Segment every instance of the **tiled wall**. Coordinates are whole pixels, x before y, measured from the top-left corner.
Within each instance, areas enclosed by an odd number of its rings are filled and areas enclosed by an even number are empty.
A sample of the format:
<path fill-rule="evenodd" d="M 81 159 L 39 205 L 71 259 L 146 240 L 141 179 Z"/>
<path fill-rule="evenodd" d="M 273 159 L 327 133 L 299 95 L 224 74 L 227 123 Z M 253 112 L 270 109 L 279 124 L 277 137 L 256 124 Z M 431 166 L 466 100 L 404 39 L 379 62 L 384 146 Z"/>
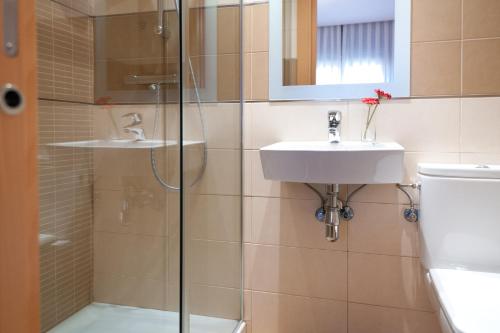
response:
<path fill-rule="evenodd" d="M 354 220 L 342 223 L 341 238 L 338 243 L 329 243 L 324 238 L 324 226 L 316 222 L 313 211 L 320 205 L 317 198 L 305 185 L 267 181 L 263 177 L 258 150 L 261 146 L 284 140 L 327 140 L 326 110 L 336 109 L 343 112 L 343 139 L 359 140 L 365 107 L 357 102 L 331 103 L 309 102 L 270 103 L 247 103 L 245 111 L 245 173 L 244 177 L 245 209 L 244 230 L 245 252 L 245 317 L 249 322 L 253 333 L 336 332 L 363 333 L 421 333 L 440 332 L 428 300 L 419 259 L 418 225 L 406 222 L 401 214 L 408 200 L 392 185 L 369 186 L 353 197 Z M 419 99 L 394 101 L 381 107 L 377 122 L 379 140 L 395 140 L 405 147 L 405 182 L 415 181 L 416 164 L 420 162 L 464 163 L 500 163 L 500 137 L 496 127 L 500 118 L 500 98 L 454 98 L 450 99 Z"/>
<path fill-rule="evenodd" d="M 353 197 L 354 220 L 342 223 L 340 242 L 330 243 L 324 239 L 324 226 L 316 222 L 313 211 L 320 205 L 317 198 L 305 185 L 267 181 L 263 177 L 258 150 L 262 146 L 283 140 L 327 140 L 326 114 L 328 110 L 337 109 L 343 112 L 342 135 L 344 139 L 359 140 L 366 107 L 358 102 L 268 102 L 267 68 L 267 35 L 268 5 L 264 3 L 245 6 L 245 99 L 262 102 L 246 103 L 244 115 L 244 169 L 245 317 L 252 333 L 348 332 L 353 333 L 440 333 L 438 321 L 428 300 L 420 263 L 418 225 L 406 222 L 401 215 L 408 200 L 391 185 L 368 186 Z M 500 137 L 497 129 L 500 118 L 500 97 L 464 97 L 471 95 L 498 95 L 500 88 L 497 78 L 500 68 L 496 65 L 497 20 L 500 10 L 496 1 L 450 0 L 435 2 L 418 0 L 413 2 L 412 65 L 412 95 L 426 98 L 393 101 L 381 107 L 377 120 L 377 134 L 380 141 L 397 141 L 405 147 L 405 182 L 415 181 L 417 162 L 465 163 L 500 163 Z M 452 98 L 431 98 L 435 96 L 462 96 Z"/>
<path fill-rule="evenodd" d="M 92 20 L 84 14 L 57 3 L 46 0 L 37 0 L 38 77 L 39 81 L 39 120 L 40 234 L 55 236 L 56 240 L 41 247 L 41 314 L 42 330 L 46 331 L 90 302 L 92 298 L 92 157 L 90 151 L 50 146 L 57 142 L 84 140 L 92 139 L 92 106 L 87 104 L 93 100 L 93 41 Z"/>
<path fill-rule="evenodd" d="M 500 2 L 493 0 L 449 0 L 441 1 L 419 0 L 413 2 L 412 61 L 412 96 L 431 96 L 440 95 L 451 96 L 496 95 L 500 94 L 500 61 L 497 55 L 500 50 L 500 29 L 498 23 L 500 16 Z"/>

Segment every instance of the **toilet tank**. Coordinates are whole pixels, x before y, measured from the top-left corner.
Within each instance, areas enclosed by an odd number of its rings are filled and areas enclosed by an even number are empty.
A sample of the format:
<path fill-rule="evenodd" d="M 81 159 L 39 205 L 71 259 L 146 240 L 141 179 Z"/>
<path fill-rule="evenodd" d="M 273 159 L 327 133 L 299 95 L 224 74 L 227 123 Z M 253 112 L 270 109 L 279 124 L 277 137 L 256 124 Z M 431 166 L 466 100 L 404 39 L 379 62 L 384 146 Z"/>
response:
<path fill-rule="evenodd" d="M 500 273 L 500 166 L 488 166 L 445 164 L 418 164 L 418 174 L 421 185 L 420 200 L 420 223 L 422 258 L 425 268 L 447 268 L 475 270 Z"/>

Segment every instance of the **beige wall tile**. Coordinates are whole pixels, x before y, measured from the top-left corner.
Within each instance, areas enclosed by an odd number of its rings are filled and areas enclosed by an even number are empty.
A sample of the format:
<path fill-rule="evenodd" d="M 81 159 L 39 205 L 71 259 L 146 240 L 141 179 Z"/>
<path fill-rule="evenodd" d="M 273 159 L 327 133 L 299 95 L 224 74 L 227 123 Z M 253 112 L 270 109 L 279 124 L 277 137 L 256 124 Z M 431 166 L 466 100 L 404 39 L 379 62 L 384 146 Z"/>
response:
<path fill-rule="evenodd" d="M 414 153 L 410 152 L 405 154 L 405 182 L 413 183 L 418 182 L 417 172 L 419 163 L 460 163 L 460 154 L 456 153 L 430 153 L 432 152 Z M 406 203 L 408 201 L 402 201 Z"/>
<path fill-rule="evenodd" d="M 245 196 L 243 199 L 243 242 L 251 242 L 252 240 L 252 202 L 253 198 Z"/>
<path fill-rule="evenodd" d="M 240 8 L 236 6 L 228 6 L 226 7 L 219 7 L 217 10 L 217 32 L 218 54 L 240 54 Z"/>
<path fill-rule="evenodd" d="M 257 333 L 329 333 L 334 332 L 343 333 L 347 333 L 347 303 L 339 301 L 302 297 L 288 295 L 258 292 L 253 292 L 252 297 L 253 301 L 252 308 L 252 332 Z"/>
<path fill-rule="evenodd" d="M 412 43 L 411 88 L 411 96 L 459 96 L 461 93 L 461 45 L 459 41 L 454 42 L 440 42 L 418 43 Z"/>
<path fill-rule="evenodd" d="M 465 39 L 475 38 L 496 37 L 500 37 L 500 29 L 498 22 L 500 19 L 500 2 L 493 0 L 463 0 L 463 33 Z"/>
<path fill-rule="evenodd" d="M 252 291 L 250 290 L 244 290 L 243 297 L 244 295 L 244 300 L 243 307 L 244 305 L 243 312 L 243 320 L 247 321 L 251 321 L 252 315 Z"/>
<path fill-rule="evenodd" d="M 247 53 L 251 52 L 251 38 L 253 22 L 252 21 L 252 8 L 253 6 L 248 5 L 244 5 L 243 8 L 243 34 L 242 38 L 243 42 L 243 49 L 245 53 Z"/>
<path fill-rule="evenodd" d="M 207 103 L 202 106 L 202 111 L 204 115 L 208 146 L 209 148 L 228 149 L 239 149 L 241 144 L 241 131 L 240 127 L 241 119 L 241 114 L 240 105 L 235 103 L 221 103 L 213 104 Z M 185 132 L 187 127 L 193 127 L 190 131 L 196 132 L 191 136 L 202 140 L 201 133 L 201 125 L 197 107 L 188 111 L 184 110 Z"/>
<path fill-rule="evenodd" d="M 462 0 L 442 0 L 437 2 L 430 0 L 418 0 L 412 2 L 412 42 L 431 41 L 458 40 L 461 38 Z"/>
<path fill-rule="evenodd" d="M 336 103 L 308 102 L 275 102 L 271 103 L 257 103 L 247 104 L 246 110 L 251 113 L 251 128 L 253 141 L 251 145 L 251 149 L 258 149 L 263 146 L 285 140 L 293 141 L 310 140 L 326 140 L 328 137 L 327 120 L 327 114 L 329 110 L 339 110 L 343 112 L 342 131 L 348 129 L 349 116 L 345 113 L 347 110 L 347 103 L 343 102 Z"/>
<path fill-rule="evenodd" d="M 245 53 L 243 59 L 244 65 L 243 63 L 244 69 L 243 77 L 244 91 L 244 97 L 245 101 L 248 101 L 252 99 L 251 93 L 253 76 L 251 60 L 251 53 Z"/>
<path fill-rule="evenodd" d="M 420 264 L 420 260 L 416 258 L 356 253 L 350 252 L 348 261 L 349 271 L 348 277 L 349 283 L 349 301 L 368 304 L 420 310 L 432 310 L 426 294 L 425 283 L 423 279 L 423 273 Z"/>
<path fill-rule="evenodd" d="M 251 245 L 248 250 L 254 252 L 249 255 L 250 264 L 251 286 L 253 290 L 282 293 L 312 297 L 318 297 L 339 300 L 347 300 L 347 252 L 299 248 L 257 245 Z"/>
<path fill-rule="evenodd" d="M 166 286 L 163 281 L 149 279 L 145 278 L 127 277 L 105 273 L 94 272 L 94 302 L 117 304 L 156 309 L 160 310 L 164 308 L 165 301 L 164 296 L 165 294 L 164 290 Z"/>
<path fill-rule="evenodd" d="M 477 153 L 476 153 L 462 153 L 461 156 L 461 163 L 470 164 L 500 164 L 500 154 Z"/>
<path fill-rule="evenodd" d="M 439 323 L 435 314 L 430 312 L 415 311 L 375 306 L 367 305 L 363 304 L 349 303 L 349 332 L 354 333 L 441 333 Z"/>
<path fill-rule="evenodd" d="M 257 4 L 252 6 L 252 15 L 251 38 L 251 52 L 267 52 L 269 49 L 269 4 Z"/>
<path fill-rule="evenodd" d="M 241 259 L 241 247 L 239 243 L 235 242 L 220 242 L 200 240 L 193 240 L 191 243 L 190 269 L 191 268 L 190 278 L 192 283 L 198 284 L 232 288 L 238 288 L 241 283 L 241 269 L 240 265 Z"/>
<path fill-rule="evenodd" d="M 239 320 L 241 316 L 241 312 L 240 310 L 241 304 L 240 289 L 223 288 L 201 285 L 192 285 L 189 292 L 190 298 L 190 313 L 198 315 L 235 320 Z"/>
<path fill-rule="evenodd" d="M 240 213 L 241 211 L 241 198 L 237 196 L 207 195 L 190 195 L 186 212 L 186 220 L 190 227 L 191 233 L 191 238 L 195 239 L 199 239 L 236 242 L 240 241 L 241 235 Z"/>
<path fill-rule="evenodd" d="M 159 188 L 155 191 L 137 191 L 124 189 L 123 191 L 116 191 L 98 190 L 94 192 L 94 230 L 121 233 L 125 233 L 149 235 L 166 235 L 166 197 L 164 192 Z"/>
<path fill-rule="evenodd" d="M 243 129 L 242 127 L 243 133 L 243 149 L 251 149 L 252 145 L 252 140 L 253 136 L 252 129 L 251 123 L 252 125 L 252 108 L 251 104 L 247 103 L 245 103 L 243 107 Z"/>
<path fill-rule="evenodd" d="M 239 100 L 240 96 L 240 54 L 224 54 L 217 57 L 217 95 L 219 101 L 235 101 Z"/>
<path fill-rule="evenodd" d="M 500 122 L 500 98 L 468 98 L 462 100 L 461 133 L 461 151 L 468 153 L 500 153 L 500 133 L 497 126 Z"/>
<path fill-rule="evenodd" d="M 208 149 L 207 159 L 207 165 L 203 176 L 197 184 L 192 187 L 194 192 L 200 194 L 239 195 L 241 190 L 241 173 L 240 171 L 242 162 L 241 159 L 241 154 L 239 150 Z"/>
<path fill-rule="evenodd" d="M 324 224 L 320 223 L 315 219 L 314 212 L 320 205 L 319 200 L 302 200 L 274 198 L 258 197 L 252 198 L 252 242 L 260 244 L 279 245 L 293 246 L 322 249 L 341 250 L 347 251 L 347 223 L 341 223 L 341 239 L 337 242 L 328 242 L 324 237 Z"/>
<path fill-rule="evenodd" d="M 403 219 L 402 210 L 407 207 L 396 205 L 388 204 L 368 204 L 359 203 L 351 205 L 355 212 L 354 218 L 347 223 L 349 228 L 349 251 L 358 252 L 419 257 L 419 242 L 418 225 L 415 223 L 409 223 Z"/>
<path fill-rule="evenodd" d="M 251 195 L 252 187 L 252 162 L 254 151 L 244 150 L 243 155 L 243 195 L 247 196 Z"/>
<path fill-rule="evenodd" d="M 269 65 L 268 52 L 260 52 L 256 53 L 251 53 L 251 69 L 252 73 L 251 82 L 251 100 L 268 100 L 269 84 Z"/>
<path fill-rule="evenodd" d="M 394 100 L 382 106 L 376 118 L 377 134 L 377 139 L 381 141 L 395 141 L 399 143 L 409 152 L 459 152 L 459 125 L 460 99 L 412 99 L 410 100 Z M 352 101 L 349 105 L 349 139 L 359 140 L 362 125 L 366 116 L 366 105 Z"/>
<path fill-rule="evenodd" d="M 155 236 L 146 236 L 127 234 L 120 234 L 105 232 L 94 232 L 94 269 L 96 272 L 105 273 L 122 276 L 148 278 L 148 279 L 161 280 L 165 277 L 165 266 L 167 261 L 166 238 Z"/>
<path fill-rule="evenodd" d="M 94 189 L 103 189 L 120 191 L 124 188 L 138 190 L 159 188 L 159 186 L 150 170 L 149 156 L 149 152 L 145 151 L 112 151 L 94 150 Z M 156 158 L 160 162 L 165 161 L 159 153 Z M 173 183 L 178 178 L 173 178 L 168 180 Z"/>
<path fill-rule="evenodd" d="M 497 55 L 500 51 L 500 39 L 486 39 L 482 40 L 472 40 L 464 41 L 463 48 L 463 95 L 496 95 L 500 94 L 500 60 Z"/>

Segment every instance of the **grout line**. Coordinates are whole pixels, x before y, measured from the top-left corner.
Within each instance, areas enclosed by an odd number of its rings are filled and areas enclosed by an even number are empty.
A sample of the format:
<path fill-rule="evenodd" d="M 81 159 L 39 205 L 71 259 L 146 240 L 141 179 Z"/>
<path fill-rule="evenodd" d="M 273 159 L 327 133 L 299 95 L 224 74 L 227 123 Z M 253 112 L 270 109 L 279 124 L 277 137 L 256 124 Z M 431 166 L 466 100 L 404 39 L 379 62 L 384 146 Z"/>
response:
<path fill-rule="evenodd" d="M 460 25 L 461 31 L 461 36 L 460 47 L 461 51 L 460 70 L 460 89 L 461 95 L 464 95 L 464 43 L 464 0 L 461 0 L 461 27 Z"/>
<path fill-rule="evenodd" d="M 326 298 L 313 296 L 308 296 L 297 294 L 283 292 L 269 291 L 254 289 L 246 289 L 254 292 L 264 294 L 280 295 L 296 297 L 310 299 L 324 300 L 338 302 L 342 302 L 356 304 L 385 308 L 403 310 L 419 312 L 424 313 L 434 313 L 434 310 L 425 310 L 421 309 L 409 308 L 385 305 L 369 303 L 352 301 L 341 299 Z"/>
<path fill-rule="evenodd" d="M 358 251 L 347 250 L 337 249 L 329 249 L 313 247 L 297 246 L 278 244 L 268 244 L 249 242 L 244 242 L 244 244 L 253 246 L 270 247 L 274 248 L 295 249 L 314 250 L 316 251 L 344 253 L 346 254 L 351 253 L 355 254 L 370 255 L 389 257 L 394 258 L 394 257 L 398 258 L 419 259 L 421 258 L 418 256 L 397 255 L 395 254 L 386 254 L 370 252 Z"/>

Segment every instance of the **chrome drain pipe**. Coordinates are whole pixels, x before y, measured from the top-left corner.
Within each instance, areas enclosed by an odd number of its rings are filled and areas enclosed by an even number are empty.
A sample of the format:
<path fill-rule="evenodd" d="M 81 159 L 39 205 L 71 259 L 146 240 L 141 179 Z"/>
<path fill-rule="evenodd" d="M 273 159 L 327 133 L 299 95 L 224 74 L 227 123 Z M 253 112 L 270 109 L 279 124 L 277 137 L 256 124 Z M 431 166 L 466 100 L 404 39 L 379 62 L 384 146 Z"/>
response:
<path fill-rule="evenodd" d="M 338 199 L 339 193 L 339 184 L 328 184 L 326 188 L 327 201 L 325 209 L 326 210 L 325 223 L 325 234 L 327 241 L 334 242 L 338 240 L 340 236 L 340 211 L 342 208 L 342 202 Z"/>

